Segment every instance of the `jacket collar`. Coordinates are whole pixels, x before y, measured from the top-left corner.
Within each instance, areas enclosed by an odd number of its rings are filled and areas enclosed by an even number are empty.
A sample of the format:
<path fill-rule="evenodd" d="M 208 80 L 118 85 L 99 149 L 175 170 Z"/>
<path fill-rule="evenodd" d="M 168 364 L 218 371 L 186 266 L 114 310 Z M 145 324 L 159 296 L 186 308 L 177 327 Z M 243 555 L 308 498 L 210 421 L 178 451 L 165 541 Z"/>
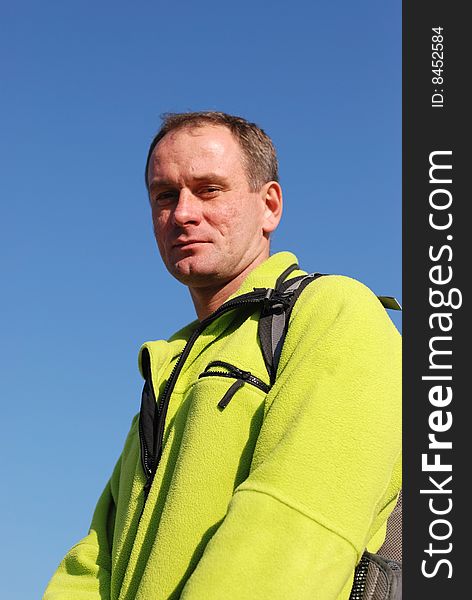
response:
<path fill-rule="evenodd" d="M 251 271 L 241 285 L 237 292 L 231 296 L 228 300 L 245 293 L 253 291 L 254 288 L 274 288 L 277 280 L 281 273 L 293 264 L 298 264 L 298 259 L 293 253 L 284 251 L 272 255 L 266 260 Z M 295 276 L 292 273 L 290 277 Z"/>

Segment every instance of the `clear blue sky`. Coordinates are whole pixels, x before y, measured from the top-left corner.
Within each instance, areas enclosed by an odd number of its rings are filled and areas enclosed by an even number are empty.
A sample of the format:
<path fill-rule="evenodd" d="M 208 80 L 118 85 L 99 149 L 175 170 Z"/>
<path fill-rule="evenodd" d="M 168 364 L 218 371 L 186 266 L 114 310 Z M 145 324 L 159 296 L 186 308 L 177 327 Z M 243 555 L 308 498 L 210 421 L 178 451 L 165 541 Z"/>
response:
<path fill-rule="evenodd" d="M 166 337 L 195 316 L 186 289 L 169 277 L 160 263 L 152 233 L 142 174 L 148 145 L 165 111 L 216 109 L 239 114 L 260 124 L 272 137 L 278 149 L 285 202 L 284 220 L 274 238 L 273 250 L 292 249 L 306 270 L 346 274 L 360 279 L 379 294 L 401 295 L 401 2 L 246 1 L 100 2 L 21 1 L 2 5 L 0 45 L 2 91 L 0 99 L 1 229 L 1 421 L 2 491 L 0 495 L 3 541 L 1 547 L 2 597 L 12 600 L 38 599 L 64 552 L 86 533 L 94 506 L 118 456 L 133 415 L 138 411 L 142 384 L 137 368 L 137 353 L 142 341 Z"/>

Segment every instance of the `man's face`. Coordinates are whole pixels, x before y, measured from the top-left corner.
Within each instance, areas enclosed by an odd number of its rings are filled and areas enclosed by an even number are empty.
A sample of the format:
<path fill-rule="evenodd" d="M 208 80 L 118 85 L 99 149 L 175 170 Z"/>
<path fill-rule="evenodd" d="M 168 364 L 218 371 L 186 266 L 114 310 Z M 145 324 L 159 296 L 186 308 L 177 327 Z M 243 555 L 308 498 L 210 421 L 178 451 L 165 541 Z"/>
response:
<path fill-rule="evenodd" d="M 273 229 L 269 224 L 271 216 L 266 204 L 265 186 L 258 192 L 251 192 L 243 164 L 241 148 L 228 128 L 221 126 L 206 125 L 172 131 L 165 135 L 155 148 L 150 161 L 148 176 L 153 223 L 155 235 L 161 256 L 169 272 L 188 287 L 210 287 L 216 285 L 223 285 L 236 277 L 252 264 L 268 257 L 268 245 L 267 232 Z"/>

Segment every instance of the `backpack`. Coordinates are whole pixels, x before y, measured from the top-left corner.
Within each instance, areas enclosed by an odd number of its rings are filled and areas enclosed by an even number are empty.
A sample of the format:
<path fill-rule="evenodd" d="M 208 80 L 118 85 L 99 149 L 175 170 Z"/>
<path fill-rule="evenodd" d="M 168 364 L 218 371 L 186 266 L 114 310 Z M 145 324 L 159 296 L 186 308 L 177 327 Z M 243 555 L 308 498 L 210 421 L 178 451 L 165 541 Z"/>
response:
<path fill-rule="evenodd" d="M 387 521 L 386 539 L 376 554 L 370 553 L 366 550 L 355 570 L 353 585 L 349 600 L 402 600 L 402 495 L 400 490 L 396 505 Z M 294 264 L 284 271 L 277 280 L 274 290 L 267 290 L 268 301 L 275 293 L 282 300 L 278 303 L 266 302 L 262 308 L 258 328 L 258 334 L 264 360 L 270 379 L 271 386 L 275 382 L 281 353 L 288 328 L 290 316 L 296 301 L 305 287 L 311 282 L 324 275 L 319 273 L 313 273 L 285 280 L 293 271 L 299 270 L 299 266 Z M 393 296 L 378 296 L 379 300 L 386 309 L 401 310 L 401 306 Z"/>

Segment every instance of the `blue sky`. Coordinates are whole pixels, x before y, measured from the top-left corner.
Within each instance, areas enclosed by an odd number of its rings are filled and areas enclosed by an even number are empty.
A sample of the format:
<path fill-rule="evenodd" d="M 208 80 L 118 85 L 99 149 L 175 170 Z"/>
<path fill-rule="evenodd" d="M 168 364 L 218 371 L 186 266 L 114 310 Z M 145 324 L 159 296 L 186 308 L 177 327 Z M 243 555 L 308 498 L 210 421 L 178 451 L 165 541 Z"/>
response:
<path fill-rule="evenodd" d="M 2 6 L 0 45 L 2 89 L 0 155 L 1 166 L 1 368 L 3 492 L 0 497 L 4 541 L 0 553 L 3 570 L 2 596 L 11 600 L 40 597 L 51 574 L 67 549 L 86 533 L 94 505 L 118 457 L 132 417 L 138 411 L 142 384 L 137 368 L 137 352 L 143 340 L 164 338 L 195 317 L 187 290 L 169 277 L 160 263 L 152 232 L 142 174 L 148 146 L 159 125 L 161 112 L 216 109 L 241 115 L 259 124 L 271 135 L 278 150 L 285 205 L 283 221 L 273 239 L 273 251 L 292 249 L 305 270 L 347 274 L 359 279 L 379 294 L 401 296 L 401 3 L 374 1 L 301 2 L 221 1 L 139 2 L 53 2 L 22 1 Z M 400 330 L 402 316 L 392 315 Z"/>

